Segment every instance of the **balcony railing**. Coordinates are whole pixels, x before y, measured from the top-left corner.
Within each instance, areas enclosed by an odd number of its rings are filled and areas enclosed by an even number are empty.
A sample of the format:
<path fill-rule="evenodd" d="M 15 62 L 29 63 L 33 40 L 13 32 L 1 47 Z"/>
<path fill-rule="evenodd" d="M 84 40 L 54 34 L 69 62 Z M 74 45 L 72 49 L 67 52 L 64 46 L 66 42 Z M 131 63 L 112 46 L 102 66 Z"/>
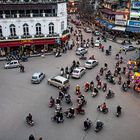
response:
<path fill-rule="evenodd" d="M 40 38 L 46 36 L 43 34 L 37 34 L 36 33 L 35 38 Z"/>
<path fill-rule="evenodd" d="M 29 4 L 42 3 L 57 3 L 62 2 L 66 2 L 69 0 L 22 0 L 24 1 L 18 0 L 0 0 L 0 4 Z"/>
<path fill-rule="evenodd" d="M 31 38 L 33 36 L 29 35 L 22 35 L 21 38 Z"/>
<path fill-rule="evenodd" d="M 7 38 L 10 39 L 17 39 L 20 38 L 16 35 L 11 36 L 11 35 Z"/>

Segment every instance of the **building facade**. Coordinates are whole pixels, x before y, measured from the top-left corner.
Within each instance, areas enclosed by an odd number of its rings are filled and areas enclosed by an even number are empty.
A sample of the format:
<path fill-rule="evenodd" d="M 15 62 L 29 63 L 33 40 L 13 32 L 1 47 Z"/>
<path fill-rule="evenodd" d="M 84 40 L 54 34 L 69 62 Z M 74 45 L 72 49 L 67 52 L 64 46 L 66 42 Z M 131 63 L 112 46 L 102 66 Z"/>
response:
<path fill-rule="evenodd" d="M 10 52 L 12 50 L 13 50 L 18 47 L 26 48 L 28 47 L 35 49 L 40 50 L 44 48 L 45 50 L 52 49 L 53 46 L 57 43 L 62 44 L 67 38 L 67 2 L 63 0 L 4 0 L 0 1 L 0 45 L 1 51 L 3 55 Z M 38 48 L 36 47 L 39 46 Z"/>

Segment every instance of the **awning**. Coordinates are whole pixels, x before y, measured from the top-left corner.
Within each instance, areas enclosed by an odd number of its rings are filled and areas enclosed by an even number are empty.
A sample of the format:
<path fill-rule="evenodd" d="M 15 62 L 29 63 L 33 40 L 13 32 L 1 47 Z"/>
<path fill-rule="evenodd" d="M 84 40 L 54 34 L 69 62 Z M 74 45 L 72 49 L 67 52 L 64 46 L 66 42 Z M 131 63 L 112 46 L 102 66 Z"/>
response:
<path fill-rule="evenodd" d="M 97 18 L 96 21 L 101 22 L 99 23 L 105 26 L 110 29 L 114 27 L 115 25 L 110 23 L 105 20 Z"/>
<path fill-rule="evenodd" d="M 140 27 L 136 27 L 128 26 L 126 27 L 126 31 L 138 33 L 140 33 Z"/>
<path fill-rule="evenodd" d="M 112 28 L 112 30 L 123 31 L 127 30 L 126 29 L 126 27 L 116 26 Z"/>

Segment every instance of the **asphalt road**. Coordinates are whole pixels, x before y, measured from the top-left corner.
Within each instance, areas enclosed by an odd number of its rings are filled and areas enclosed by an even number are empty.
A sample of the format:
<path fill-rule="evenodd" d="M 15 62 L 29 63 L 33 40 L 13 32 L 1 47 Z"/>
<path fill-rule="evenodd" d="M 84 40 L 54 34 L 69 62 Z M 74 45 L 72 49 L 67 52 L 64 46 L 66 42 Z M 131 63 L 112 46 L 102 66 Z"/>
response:
<path fill-rule="evenodd" d="M 28 140 L 29 135 L 32 134 L 37 138 L 41 137 L 45 140 L 102 140 L 139 140 L 140 132 L 140 95 L 132 90 L 130 90 L 126 93 L 122 92 L 120 86 L 116 84 L 117 85 L 108 84 L 108 88 L 109 87 L 116 93 L 115 97 L 109 100 L 105 100 L 105 94 L 101 90 L 98 97 L 92 98 L 90 93 L 84 93 L 84 83 L 91 80 L 95 81 L 95 78 L 101 67 L 107 62 L 111 70 L 114 71 L 115 61 L 115 55 L 120 45 L 108 41 L 108 42 L 104 44 L 107 49 L 109 45 L 112 45 L 112 56 L 107 56 L 103 53 L 97 48 L 89 48 L 86 56 L 89 57 L 94 54 L 96 59 L 99 61 L 99 65 L 91 70 L 87 70 L 87 72 L 80 80 L 74 79 L 70 79 L 71 86 L 69 92 L 71 95 L 75 107 L 76 105 L 76 96 L 74 92 L 76 84 L 80 85 L 82 89 L 82 92 L 88 102 L 85 107 L 86 113 L 84 116 L 77 115 L 74 119 L 65 119 L 64 124 L 57 124 L 51 121 L 51 117 L 52 117 L 54 113 L 54 109 L 50 109 L 48 106 L 50 96 L 57 97 L 58 95 L 58 89 L 54 87 L 47 84 L 47 78 L 51 77 L 60 73 L 60 68 L 63 67 L 70 66 L 73 60 L 79 60 L 78 56 L 75 55 L 75 48 L 67 53 L 62 55 L 62 57 L 56 58 L 52 55 L 49 55 L 44 58 L 39 57 L 35 58 L 30 58 L 28 62 L 22 63 L 25 67 L 25 73 L 20 73 L 18 69 L 11 69 L 5 70 L 3 67 L 5 62 L 0 62 L 0 140 Z M 102 131 L 96 134 L 93 129 L 92 129 L 87 132 L 83 132 L 83 122 L 87 117 L 94 122 L 98 119 L 102 120 L 104 123 L 104 127 Z M 39 71 L 46 73 L 46 78 L 39 84 L 34 85 L 30 82 L 32 74 Z M 109 108 L 109 113 L 105 114 L 99 113 L 96 109 L 98 105 L 104 102 L 104 100 Z M 33 115 L 33 119 L 35 122 L 35 126 L 29 127 L 25 122 L 25 118 L 30 111 Z M 116 118 L 114 114 L 115 114 L 117 105 L 122 105 L 122 115 L 120 118 Z M 126 62 L 129 59 L 134 57 L 135 52 L 130 52 L 126 55 L 122 54 Z M 69 107 L 64 102 L 62 103 L 64 110 Z M 85 38 L 88 38 L 92 35 L 84 33 Z M 81 66 L 83 66 L 85 62 L 84 60 L 80 61 Z M 104 76 L 102 76 L 102 80 L 105 82 Z"/>

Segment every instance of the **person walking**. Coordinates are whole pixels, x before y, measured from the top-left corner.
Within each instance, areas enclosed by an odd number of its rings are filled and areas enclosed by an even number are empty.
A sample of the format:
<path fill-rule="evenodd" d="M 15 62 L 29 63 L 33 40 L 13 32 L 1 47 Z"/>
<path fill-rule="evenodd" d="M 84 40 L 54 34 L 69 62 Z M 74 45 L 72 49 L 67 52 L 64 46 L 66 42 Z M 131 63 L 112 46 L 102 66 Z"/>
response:
<path fill-rule="evenodd" d="M 32 133 L 29 137 L 29 140 L 35 140 L 35 138 Z"/>

